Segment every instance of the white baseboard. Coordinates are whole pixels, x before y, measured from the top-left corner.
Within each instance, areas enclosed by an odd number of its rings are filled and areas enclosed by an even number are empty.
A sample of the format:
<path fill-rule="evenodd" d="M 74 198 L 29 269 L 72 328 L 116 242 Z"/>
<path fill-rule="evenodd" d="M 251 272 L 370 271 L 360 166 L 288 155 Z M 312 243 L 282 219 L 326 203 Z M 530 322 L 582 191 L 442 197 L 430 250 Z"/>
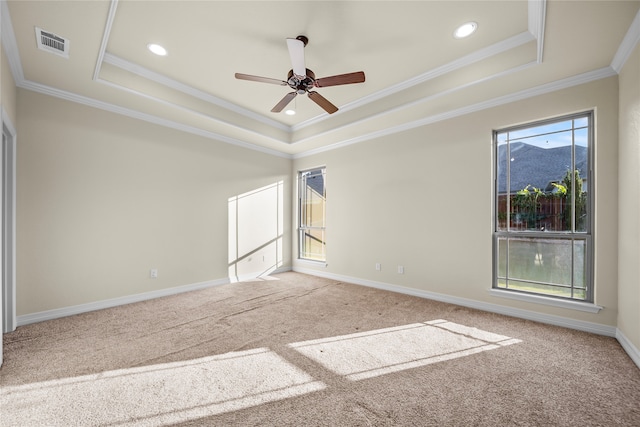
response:
<path fill-rule="evenodd" d="M 390 284 L 298 267 L 280 267 L 271 274 L 293 271 L 316 276 L 419 297 L 505 315 L 608 336 L 615 337 L 636 365 L 640 368 L 640 352 L 619 329 L 611 326 L 582 321 L 489 303 L 458 297 L 415 289 Z M 29 324 L 132 303 L 223 285 L 230 283 L 230 278 L 225 278 L 127 296 L 23 315 L 17 317 L 17 325 L 21 326 Z"/>
<path fill-rule="evenodd" d="M 228 284 L 232 282 L 255 279 L 256 275 L 245 275 L 239 280 L 236 278 L 226 278 L 175 287 L 126 296 L 56 309 L 33 313 L 25 315 L 17 316 L 17 326 L 21 326 L 33 323 L 60 318 L 92 311 L 109 308 L 113 307 L 182 293 L 192 291 Z M 277 268 L 268 274 L 274 274 L 291 271 L 291 266 Z"/>
<path fill-rule="evenodd" d="M 250 281 L 262 277 L 269 276 L 275 274 L 282 273 L 287 271 L 291 271 L 290 265 L 285 267 L 273 268 L 265 272 L 257 272 L 239 275 L 230 277 L 230 282 L 233 283 L 237 282 Z"/>
<path fill-rule="evenodd" d="M 83 313 L 123 305 L 177 294 L 192 291 L 218 286 L 230 283 L 229 278 L 214 280 L 153 291 L 94 302 L 56 309 L 18 316 L 17 317 L 17 325 L 21 326 L 29 324 Z"/>
<path fill-rule="evenodd" d="M 616 327 L 546 314 L 463 298 L 420 290 L 384 283 L 309 269 L 294 266 L 293 271 L 374 288 L 405 294 L 486 311 L 539 322 L 583 331 L 616 338 L 619 343 L 635 364 L 640 368 L 640 350 Z"/>
<path fill-rule="evenodd" d="M 480 310 L 539 322 L 593 333 L 606 336 L 616 337 L 617 327 L 583 321 L 516 308 L 464 298 L 421 290 L 385 283 L 336 274 L 294 266 L 293 271 L 302 273 L 384 290 L 410 295 Z"/>
<path fill-rule="evenodd" d="M 624 334 L 621 330 L 617 328 L 615 337 L 618 341 L 625 351 L 636 365 L 640 368 L 640 350 L 636 347 L 633 344 Z"/>

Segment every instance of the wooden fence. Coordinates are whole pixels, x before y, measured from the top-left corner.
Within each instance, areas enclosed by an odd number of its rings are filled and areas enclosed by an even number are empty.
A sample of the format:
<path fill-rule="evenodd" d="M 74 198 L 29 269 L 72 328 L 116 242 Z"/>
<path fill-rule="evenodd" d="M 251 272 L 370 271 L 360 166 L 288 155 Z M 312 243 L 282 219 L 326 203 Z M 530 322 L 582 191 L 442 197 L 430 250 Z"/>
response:
<path fill-rule="evenodd" d="M 511 195 L 510 229 L 515 231 L 520 230 L 531 230 L 564 231 L 568 230 L 567 224 L 567 216 L 565 213 L 566 199 L 559 197 L 539 197 L 537 201 L 535 209 L 526 209 L 515 206 L 514 200 L 515 196 Z M 501 195 L 498 199 L 498 207 L 499 229 L 505 230 L 507 225 L 507 201 L 508 195 Z"/>

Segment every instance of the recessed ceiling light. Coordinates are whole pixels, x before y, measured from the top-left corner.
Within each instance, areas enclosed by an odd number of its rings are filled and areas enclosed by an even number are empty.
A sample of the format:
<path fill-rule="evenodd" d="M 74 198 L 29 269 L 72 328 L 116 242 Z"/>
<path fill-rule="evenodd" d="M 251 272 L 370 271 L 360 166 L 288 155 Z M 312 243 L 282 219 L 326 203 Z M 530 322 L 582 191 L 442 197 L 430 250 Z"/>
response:
<path fill-rule="evenodd" d="M 153 53 L 160 56 L 164 56 L 167 55 L 167 50 L 162 46 L 157 44 L 151 43 L 147 45 L 147 48 Z"/>
<path fill-rule="evenodd" d="M 464 38 L 469 36 L 475 32 L 478 26 L 479 25 L 475 22 L 468 22 L 464 24 L 463 24 L 457 28 L 454 32 L 454 37 L 460 39 L 460 38 Z"/>

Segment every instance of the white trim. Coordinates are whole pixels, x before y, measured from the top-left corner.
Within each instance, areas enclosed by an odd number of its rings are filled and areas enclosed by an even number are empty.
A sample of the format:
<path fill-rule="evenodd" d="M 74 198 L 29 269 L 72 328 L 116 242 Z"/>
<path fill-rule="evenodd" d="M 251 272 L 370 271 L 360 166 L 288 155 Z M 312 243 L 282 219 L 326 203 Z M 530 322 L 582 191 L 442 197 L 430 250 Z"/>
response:
<path fill-rule="evenodd" d="M 633 344 L 624 334 L 619 328 L 617 328 L 615 337 L 618 341 L 625 351 L 636 365 L 640 368 L 640 350 L 636 347 Z"/>
<path fill-rule="evenodd" d="M 546 0 L 528 0 L 528 27 L 529 31 L 537 41 L 537 63 L 543 63 L 544 38 L 546 11 Z"/>
<path fill-rule="evenodd" d="M 263 140 L 269 140 L 276 143 L 283 143 L 283 140 L 266 136 L 263 134 L 250 129 L 246 127 L 239 126 L 232 123 L 184 106 L 150 95 L 147 93 L 138 91 L 104 79 L 99 78 L 96 82 L 133 94 L 142 98 L 148 99 L 161 104 L 180 110 L 185 111 L 191 114 L 212 122 L 226 126 L 249 133 Z M 245 144 L 249 144 L 251 143 L 243 142 Z"/>
<path fill-rule="evenodd" d="M 118 4 L 118 0 L 112 0 L 109 11 L 98 56 L 96 66 L 94 71 L 93 80 L 96 81 L 99 77 L 102 66 L 103 61 L 111 31 L 116 11 Z"/>
<path fill-rule="evenodd" d="M 86 97 L 30 81 L 23 81 L 20 87 L 25 89 L 77 103 L 144 121 L 166 127 L 197 135 L 210 139 L 215 140 L 249 149 L 284 158 L 291 158 L 291 155 L 275 150 L 259 146 L 240 140 L 192 126 L 168 120 L 149 114 Z"/>
<path fill-rule="evenodd" d="M 291 133 L 291 127 L 282 123 L 246 109 L 210 94 L 192 87 L 163 75 L 121 58 L 109 53 L 105 53 L 104 58 L 104 62 L 162 85 L 193 97 L 218 106 L 265 124 L 277 129 Z M 157 98 L 146 95 L 153 100 Z M 111 82 L 115 86 L 121 86 Z M 246 128 L 240 128 L 246 130 Z"/>
<path fill-rule="evenodd" d="M 224 285 L 230 283 L 229 278 L 221 279 L 164 289 L 137 294 L 83 304 L 18 316 L 18 326 L 49 320 L 60 318 L 73 315 L 139 302 L 172 295 Z"/>
<path fill-rule="evenodd" d="M 11 332 L 17 327 L 16 306 L 16 189 L 16 167 L 17 133 L 15 128 L 10 118 L 3 107 L 1 114 L 2 127 L 7 129 L 9 138 L 6 142 L 6 149 L 4 155 L 4 165 L 3 169 L 5 186 L 10 185 L 5 194 L 5 222 L 8 224 L 4 231 L 7 246 L 3 254 L 5 289 L 5 293 L 2 298 L 2 328 L 0 328 L 0 332 Z"/>
<path fill-rule="evenodd" d="M 529 32 L 525 32 L 477 51 L 412 78 L 369 95 L 340 107 L 339 111 L 331 115 L 321 115 L 292 126 L 292 131 L 297 131 L 345 112 L 359 108 L 371 103 L 438 77 L 447 73 L 452 72 L 493 56 L 515 48 L 533 40 L 532 36 Z"/>
<path fill-rule="evenodd" d="M 291 271 L 290 265 L 285 267 L 281 267 L 268 271 L 264 273 L 249 273 L 235 276 L 231 276 L 229 279 L 230 283 L 244 282 L 257 280 L 261 280 L 262 278 L 271 276 L 275 274 L 278 274 L 286 272 Z"/>
<path fill-rule="evenodd" d="M 555 298 L 539 295 L 534 295 L 499 289 L 489 289 L 489 294 L 492 296 L 514 300 L 551 306 L 574 310 L 582 311 L 592 313 L 597 313 L 604 308 L 603 307 L 595 304 L 577 301 L 573 301 Z"/>
<path fill-rule="evenodd" d="M 473 81 L 438 92 L 432 95 L 409 102 L 375 114 L 369 115 L 361 119 L 352 121 L 344 125 L 332 128 L 329 130 L 312 135 L 292 142 L 292 145 L 302 143 L 348 128 L 352 126 L 370 121 L 374 122 L 380 118 L 386 115 L 397 113 L 409 108 L 432 101 L 446 95 L 449 95 L 459 91 L 465 90 L 475 85 L 493 80 L 494 79 L 506 76 L 515 72 L 519 72 L 537 64 L 536 62 L 530 62 L 474 81 Z M 413 128 L 412 122 L 408 122 L 395 128 L 400 132 Z M 382 136 L 386 129 L 379 131 L 380 135 L 375 132 L 371 132 L 377 137 Z M 410 126 L 403 129 L 404 124 Z M 324 147 L 318 148 L 323 149 Z"/>
<path fill-rule="evenodd" d="M 329 264 L 325 261 L 321 261 L 308 259 L 300 258 L 296 258 L 295 261 L 296 265 L 297 264 L 312 266 L 318 268 L 327 268 Z"/>
<path fill-rule="evenodd" d="M 338 115 L 361 107 L 445 74 L 468 66 L 474 63 L 515 48 L 536 39 L 538 43 L 538 62 L 541 62 L 542 48 L 542 41 L 544 30 L 544 15 L 546 0 L 529 0 L 528 20 L 529 30 L 474 52 L 449 63 L 428 71 L 415 77 L 372 94 L 342 106 L 338 112 L 331 116 L 323 114 L 293 126 L 288 126 L 209 94 L 147 69 L 141 66 L 108 53 L 101 50 L 99 59 L 105 62 L 173 89 L 237 113 L 289 133 L 295 132 Z M 108 39 L 112 23 L 111 18 L 106 25 L 103 40 Z M 99 66 L 93 79 L 98 81 Z M 118 0 L 112 0 L 112 5 L 115 14 L 114 4 Z M 535 32 L 531 31 L 535 27 Z"/>
<path fill-rule="evenodd" d="M 1 22 L 0 35 L 13 77 L 16 83 L 24 81 L 24 76 L 16 40 L 8 7 L 5 0 L 0 1 L 0 6 L 2 9 L 0 16 Z"/>
<path fill-rule="evenodd" d="M 560 316 L 552 315 L 485 302 L 437 293 L 380 282 L 297 267 L 294 264 L 293 271 L 340 281 L 424 298 L 480 310 L 539 322 L 612 337 L 616 337 L 616 327 L 590 322 L 572 319 Z"/>
<path fill-rule="evenodd" d="M 600 69 L 585 73 L 510 94 L 442 113 L 392 127 L 373 132 L 325 146 L 292 155 L 295 160 L 301 158 L 329 151 L 350 145 L 393 134 L 449 119 L 533 97 L 602 79 L 616 75 L 615 71 L 610 67 Z"/>
<path fill-rule="evenodd" d="M 620 73 L 626 62 L 630 56 L 638 42 L 640 42 L 640 9 L 636 15 L 616 53 L 612 61 L 611 66 L 617 73 Z"/>
<path fill-rule="evenodd" d="M 217 133 L 182 124 L 107 103 L 24 80 L 22 68 L 6 2 L 2 0 L 2 39 L 12 72 L 17 86 L 82 104 L 109 111 L 216 140 L 284 158 L 297 159 L 407 130 L 516 101 L 555 91 L 615 75 L 621 59 L 614 60 L 612 66 L 570 77 L 519 92 L 428 117 L 415 121 L 352 138 L 336 142 L 330 145 L 292 155 L 280 150 L 266 148 L 241 140 L 224 136 Z M 529 30 L 537 31 L 539 44 L 544 30 L 544 20 L 543 5 L 547 5 L 545 0 L 530 0 Z M 507 48 L 509 44 L 517 44 L 532 40 L 531 33 L 527 32 L 480 51 L 487 54 Z M 628 50 L 629 39 L 638 38 L 640 23 L 639 12 L 616 56 L 620 58 L 622 52 Z M 438 72 L 436 69 L 417 77 L 414 82 Z M 473 60 L 478 52 L 458 60 L 463 62 Z M 272 139 L 289 147 L 293 142 L 272 138 Z M 454 61 L 447 66 L 456 66 Z M 395 87 L 404 87 L 406 82 Z M 534 9 L 538 10 L 537 14 L 530 11 Z"/>

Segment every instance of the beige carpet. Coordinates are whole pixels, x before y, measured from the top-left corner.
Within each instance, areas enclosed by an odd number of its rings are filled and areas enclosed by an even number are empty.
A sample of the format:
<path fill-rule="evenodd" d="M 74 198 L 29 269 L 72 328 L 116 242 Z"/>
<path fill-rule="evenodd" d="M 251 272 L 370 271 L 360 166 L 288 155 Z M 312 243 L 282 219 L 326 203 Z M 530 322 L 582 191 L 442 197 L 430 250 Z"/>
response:
<path fill-rule="evenodd" d="M 271 280 L 233 284 L 21 327 L 4 337 L 5 362 L 0 372 L 0 426 L 231 426 L 474 426 L 640 426 L 640 372 L 614 339 L 295 273 L 283 273 Z"/>

